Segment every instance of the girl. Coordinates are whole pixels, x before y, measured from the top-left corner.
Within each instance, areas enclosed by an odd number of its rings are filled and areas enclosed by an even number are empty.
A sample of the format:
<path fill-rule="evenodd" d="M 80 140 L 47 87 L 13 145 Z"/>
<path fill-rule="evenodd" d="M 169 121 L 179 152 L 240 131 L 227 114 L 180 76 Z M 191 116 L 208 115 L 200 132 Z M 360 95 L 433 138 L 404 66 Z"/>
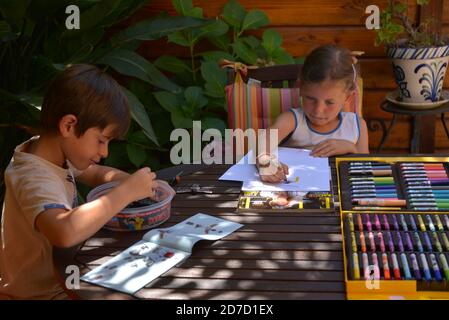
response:
<path fill-rule="evenodd" d="M 302 100 L 302 110 L 295 109 L 282 113 L 270 128 L 278 130 L 278 144 L 290 135 L 285 145 L 291 147 L 297 147 L 311 149 L 311 155 L 318 157 L 327 157 L 351 153 L 369 153 L 367 127 L 365 121 L 356 114 L 342 111 L 344 104 L 355 94 L 357 74 L 356 65 L 357 61 L 349 50 L 332 45 L 325 45 L 314 50 L 307 56 L 300 74 L 300 93 Z M 275 157 L 268 152 L 259 154 L 256 161 L 262 181 L 275 183 L 285 180 L 288 169 L 286 165 L 279 163 Z M 267 135 L 267 146 L 270 146 L 269 135 Z"/>

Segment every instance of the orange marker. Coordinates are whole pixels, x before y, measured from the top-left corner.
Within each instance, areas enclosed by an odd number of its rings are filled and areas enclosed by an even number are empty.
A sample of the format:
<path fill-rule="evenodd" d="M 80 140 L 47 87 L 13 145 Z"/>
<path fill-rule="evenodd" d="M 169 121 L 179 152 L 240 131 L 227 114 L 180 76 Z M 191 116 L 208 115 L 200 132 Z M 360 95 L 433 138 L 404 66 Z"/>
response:
<path fill-rule="evenodd" d="M 367 251 L 366 246 L 365 237 L 363 232 L 360 232 L 360 239 L 361 249 L 363 253 L 366 253 Z"/>
<path fill-rule="evenodd" d="M 383 253 L 382 256 L 382 262 L 383 266 L 384 278 L 385 280 L 389 280 L 391 279 L 389 267 L 388 261 L 388 257 L 386 253 Z"/>

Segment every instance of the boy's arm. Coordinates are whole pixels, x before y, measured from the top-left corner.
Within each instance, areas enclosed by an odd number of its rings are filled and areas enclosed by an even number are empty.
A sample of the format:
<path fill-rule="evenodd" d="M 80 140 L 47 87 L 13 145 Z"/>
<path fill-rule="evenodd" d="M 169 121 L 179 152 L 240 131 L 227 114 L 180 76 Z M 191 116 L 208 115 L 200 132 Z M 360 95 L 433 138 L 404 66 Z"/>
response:
<path fill-rule="evenodd" d="M 98 165 L 92 165 L 85 169 L 82 174 L 75 178 L 84 184 L 85 184 L 91 187 L 94 187 L 111 181 L 123 179 L 129 177 L 129 174 L 118 169 L 110 167 Z"/>
<path fill-rule="evenodd" d="M 360 136 L 358 141 L 356 145 L 356 153 L 367 154 L 369 154 L 369 150 L 368 133 L 366 122 L 363 118 L 359 118 L 360 130 Z"/>
<path fill-rule="evenodd" d="M 157 183 L 154 179 L 156 175 L 148 168 L 142 168 L 121 183 L 106 194 L 95 200 L 70 210 L 58 208 L 49 209 L 45 210 L 38 215 L 35 220 L 35 227 L 49 240 L 52 245 L 59 247 L 71 247 L 87 239 L 94 234 L 117 213 L 125 207 L 131 202 L 145 198 L 154 196 L 153 189 L 157 187 Z"/>

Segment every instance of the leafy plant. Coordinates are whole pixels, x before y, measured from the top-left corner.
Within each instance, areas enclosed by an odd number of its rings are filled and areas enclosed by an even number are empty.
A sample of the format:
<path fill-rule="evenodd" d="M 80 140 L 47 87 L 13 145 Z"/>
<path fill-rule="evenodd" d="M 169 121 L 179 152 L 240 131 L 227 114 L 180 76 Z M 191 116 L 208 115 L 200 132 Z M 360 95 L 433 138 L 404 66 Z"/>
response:
<path fill-rule="evenodd" d="M 439 46 L 447 44 L 449 42 L 447 36 L 442 36 L 440 30 L 435 27 L 435 19 L 428 19 L 416 25 L 411 22 L 407 15 L 407 4 L 400 2 L 402 1 L 389 0 L 386 9 L 381 12 L 380 17 L 380 29 L 376 29 L 376 46 L 384 44 L 388 46 L 409 47 L 420 47 Z M 416 0 L 416 5 L 423 6 L 428 4 L 429 0 Z"/>

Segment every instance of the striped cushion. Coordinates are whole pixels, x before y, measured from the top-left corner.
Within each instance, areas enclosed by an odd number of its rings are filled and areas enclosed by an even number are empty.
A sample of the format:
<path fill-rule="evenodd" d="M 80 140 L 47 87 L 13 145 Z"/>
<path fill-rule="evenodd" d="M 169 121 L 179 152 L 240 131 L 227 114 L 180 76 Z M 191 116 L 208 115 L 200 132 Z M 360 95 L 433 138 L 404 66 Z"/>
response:
<path fill-rule="evenodd" d="M 268 128 L 275 120 L 279 114 L 292 108 L 299 108 L 301 104 L 298 87 L 288 88 L 265 88 L 261 87 L 258 81 L 250 78 L 246 84 L 240 75 L 237 71 L 234 82 L 226 86 L 226 94 L 228 114 L 228 126 L 233 129 L 238 128 L 245 130 L 249 128 L 257 129 L 264 128 Z M 362 77 L 358 79 L 356 94 L 344 107 L 344 111 L 358 113 L 361 117 L 362 113 L 361 106 L 363 87 Z"/>

